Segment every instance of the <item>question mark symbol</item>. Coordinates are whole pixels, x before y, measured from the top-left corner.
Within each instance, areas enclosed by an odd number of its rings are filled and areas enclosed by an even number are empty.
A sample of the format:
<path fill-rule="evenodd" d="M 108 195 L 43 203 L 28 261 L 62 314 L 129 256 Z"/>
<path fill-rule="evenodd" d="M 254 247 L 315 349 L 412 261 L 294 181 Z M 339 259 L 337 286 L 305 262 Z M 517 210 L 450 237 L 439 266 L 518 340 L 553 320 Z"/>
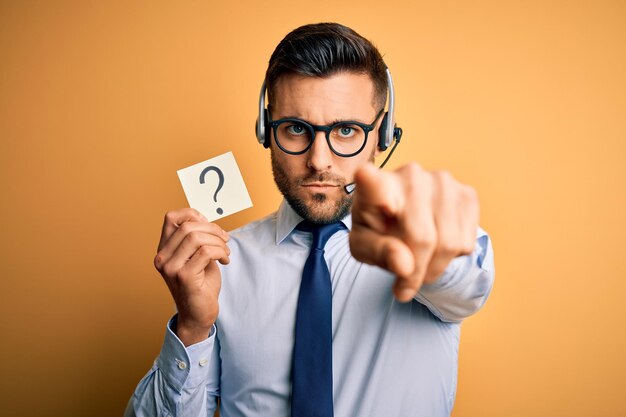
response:
<path fill-rule="evenodd" d="M 221 189 L 224 183 L 224 176 L 222 172 L 218 167 L 214 166 L 209 166 L 204 169 L 201 173 L 199 179 L 200 184 L 205 184 L 205 178 L 206 174 L 210 171 L 214 171 L 218 174 L 219 183 L 213 197 L 214 200 L 217 204 L 217 194 Z M 220 216 L 223 212 L 223 209 L 218 207 L 216 211 Z"/>

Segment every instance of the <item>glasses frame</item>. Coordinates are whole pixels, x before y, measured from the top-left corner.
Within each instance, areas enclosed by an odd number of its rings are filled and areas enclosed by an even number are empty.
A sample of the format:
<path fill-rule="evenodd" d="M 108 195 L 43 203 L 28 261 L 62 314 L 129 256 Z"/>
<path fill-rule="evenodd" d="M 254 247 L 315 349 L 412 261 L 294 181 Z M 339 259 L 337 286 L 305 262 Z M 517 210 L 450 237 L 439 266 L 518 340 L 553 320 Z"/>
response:
<path fill-rule="evenodd" d="M 272 129 L 274 133 L 274 140 L 278 147 L 284 152 L 291 155 L 300 155 L 306 153 L 311 147 L 316 137 L 316 132 L 320 131 L 325 133 L 326 140 L 330 150 L 336 155 L 342 157 L 353 157 L 360 153 L 365 147 L 369 133 L 374 129 L 377 122 L 384 112 L 384 108 L 379 111 L 374 120 L 371 124 L 367 124 L 355 121 L 339 121 L 329 125 L 314 125 L 304 120 L 296 118 L 284 118 L 276 120 L 271 120 L 271 114 L 268 114 L 269 118 L 268 124 Z M 346 154 L 341 153 L 335 150 L 332 145 L 330 139 L 330 134 L 334 128 L 341 125 L 356 125 L 363 129 L 365 137 L 361 146 L 358 150 L 352 153 Z M 309 143 L 304 150 L 295 152 L 286 150 L 277 138 L 277 130 L 280 125 L 287 122 L 293 122 L 301 124 L 309 131 L 311 139 Z"/>

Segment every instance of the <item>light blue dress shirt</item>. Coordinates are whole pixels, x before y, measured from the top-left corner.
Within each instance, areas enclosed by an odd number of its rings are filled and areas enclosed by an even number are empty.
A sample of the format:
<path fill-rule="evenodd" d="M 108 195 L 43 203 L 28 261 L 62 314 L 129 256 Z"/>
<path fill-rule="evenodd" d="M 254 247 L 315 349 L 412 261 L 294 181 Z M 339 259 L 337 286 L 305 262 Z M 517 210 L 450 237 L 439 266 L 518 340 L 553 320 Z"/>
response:
<path fill-rule="evenodd" d="M 127 407 L 126 416 L 212 417 L 220 396 L 220 417 L 290 417 L 291 369 L 296 309 L 302 270 L 310 249 L 311 235 L 294 229 L 302 219 L 284 201 L 278 212 L 230 233 L 231 264 L 221 267 L 222 287 L 219 298 L 220 310 L 218 319 L 208 339 L 186 348 L 171 329 L 175 324 L 176 317 L 168 324 L 161 353 L 148 373 L 139 383 Z M 484 305 L 493 284 L 494 270 L 492 247 L 488 235 L 480 228 L 473 254 L 455 258 L 435 283 L 423 286 L 412 303 L 398 303 L 391 292 L 395 277 L 386 270 L 358 262 L 350 254 L 347 229 L 332 236 L 324 249 L 331 277 L 333 297 L 332 306 L 334 408 L 336 417 L 360 416 L 437 417 L 450 415 L 455 400 L 460 322 Z M 342 220 L 350 230 L 351 215 Z"/>

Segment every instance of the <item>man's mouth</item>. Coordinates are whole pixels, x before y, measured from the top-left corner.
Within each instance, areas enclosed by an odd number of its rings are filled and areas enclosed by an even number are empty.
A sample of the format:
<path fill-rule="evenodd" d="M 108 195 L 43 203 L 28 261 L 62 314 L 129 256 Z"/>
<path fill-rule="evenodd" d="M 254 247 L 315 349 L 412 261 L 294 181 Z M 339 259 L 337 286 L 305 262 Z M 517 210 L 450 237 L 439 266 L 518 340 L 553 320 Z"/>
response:
<path fill-rule="evenodd" d="M 310 182 L 312 183 L 308 183 L 302 184 L 302 186 L 309 189 L 322 190 L 328 190 L 332 188 L 336 188 L 340 186 L 338 184 L 323 182 Z"/>

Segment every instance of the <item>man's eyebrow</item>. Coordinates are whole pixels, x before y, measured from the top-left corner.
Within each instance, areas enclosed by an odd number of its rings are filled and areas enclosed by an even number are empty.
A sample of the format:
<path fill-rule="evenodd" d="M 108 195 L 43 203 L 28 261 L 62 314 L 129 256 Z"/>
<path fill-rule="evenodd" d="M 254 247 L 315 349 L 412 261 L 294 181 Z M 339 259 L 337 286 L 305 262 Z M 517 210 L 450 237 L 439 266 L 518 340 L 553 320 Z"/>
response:
<path fill-rule="evenodd" d="M 348 122 L 357 122 L 365 124 L 368 124 L 369 122 L 363 120 L 357 117 L 353 117 L 355 118 L 337 118 L 324 125 L 331 125 L 339 123 Z M 318 126 L 320 125 L 315 124 L 308 120 L 297 115 L 285 115 L 276 120 L 285 119 L 295 119 L 303 121 L 308 123 L 309 124 Z"/>
<path fill-rule="evenodd" d="M 286 115 L 278 118 L 275 120 L 286 119 L 296 119 L 304 121 L 308 121 L 307 120 L 303 118 L 296 115 Z"/>
<path fill-rule="evenodd" d="M 335 119 L 330 123 L 328 124 L 334 124 L 344 122 L 357 122 L 365 124 L 367 124 L 370 122 L 367 122 L 359 118 L 344 118 L 340 119 Z"/>

